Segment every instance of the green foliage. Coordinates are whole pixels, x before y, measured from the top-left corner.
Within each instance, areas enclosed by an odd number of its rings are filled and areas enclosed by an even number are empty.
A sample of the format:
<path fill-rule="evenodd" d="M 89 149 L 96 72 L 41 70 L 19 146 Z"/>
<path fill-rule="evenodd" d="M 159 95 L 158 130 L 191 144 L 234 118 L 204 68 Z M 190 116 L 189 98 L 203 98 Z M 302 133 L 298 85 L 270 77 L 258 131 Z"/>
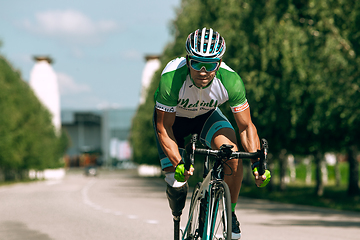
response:
<path fill-rule="evenodd" d="M 159 159 L 158 152 L 156 144 L 155 132 L 153 126 L 154 99 L 154 94 L 157 88 L 159 82 L 160 76 L 162 69 L 166 66 L 162 66 L 159 71 L 154 74 L 153 80 L 150 85 L 147 94 L 145 103 L 139 106 L 135 115 L 132 121 L 130 141 L 132 146 L 134 150 L 133 155 L 133 160 L 137 163 L 142 164 L 159 165 Z"/>
<path fill-rule="evenodd" d="M 141 163 L 154 165 L 159 163 L 158 158 L 158 154 L 156 146 L 155 133 L 153 129 L 152 117 L 154 105 L 149 103 L 145 103 L 139 107 L 137 113 L 132 122 L 132 129 L 130 139 L 132 146 L 134 150 L 133 155 L 133 160 L 138 163 L 142 164 Z"/>
<path fill-rule="evenodd" d="M 227 48 L 223 60 L 241 76 L 245 84 L 254 122 L 260 136 L 268 139 L 271 153 L 276 156 L 285 148 L 289 154 L 305 155 L 330 151 L 345 151 L 351 144 L 359 147 L 360 103 L 360 20 L 360 1 L 332 0 L 328 1 L 316 0 L 225 0 L 221 1 L 211 0 L 183 0 L 171 28 L 174 39 L 164 50 L 162 58 L 162 69 L 169 60 L 186 54 L 184 45 L 188 34 L 198 28 L 210 27 L 216 30 L 226 39 Z M 154 77 L 149 93 L 148 101 L 140 107 L 134 121 L 132 141 L 138 161 L 143 157 L 148 163 L 159 164 L 154 141 L 151 119 L 154 103 L 152 97 L 160 79 L 160 70 Z M 222 109 L 235 126 L 230 109 L 225 105 Z"/>
<path fill-rule="evenodd" d="M 50 113 L 42 105 L 36 97 L 28 85 L 22 80 L 19 72 L 13 70 L 10 64 L 2 57 L 0 57 L 0 148 L 0 168 L 6 177 L 9 172 L 19 172 L 30 169 L 42 170 L 46 168 L 56 167 L 60 166 L 60 159 L 63 155 L 67 147 L 67 136 L 61 132 L 60 137 L 56 136 L 51 120 Z"/>
<path fill-rule="evenodd" d="M 247 186 L 242 187 L 241 196 L 255 198 L 267 199 L 273 201 L 294 204 L 313 206 L 330 208 L 340 210 L 344 210 L 360 212 L 360 196 L 348 197 L 343 197 L 346 193 L 346 188 L 342 186 L 340 187 L 328 186 L 330 187 L 325 187 L 325 192 L 323 196 L 319 197 L 315 195 L 313 190 L 313 186 L 295 185 L 291 185 L 287 187 L 287 192 L 281 191 L 275 191 L 269 192 L 266 188 L 260 189 L 255 187 Z"/>

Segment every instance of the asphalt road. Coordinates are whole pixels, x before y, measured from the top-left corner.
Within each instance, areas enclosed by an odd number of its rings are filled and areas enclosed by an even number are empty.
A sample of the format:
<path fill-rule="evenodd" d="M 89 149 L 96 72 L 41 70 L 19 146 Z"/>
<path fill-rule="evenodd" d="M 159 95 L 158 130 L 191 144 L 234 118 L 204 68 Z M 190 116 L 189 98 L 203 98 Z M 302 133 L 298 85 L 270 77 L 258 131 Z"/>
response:
<path fill-rule="evenodd" d="M 0 187 L 0 240 L 77 240 L 154 239 L 158 240 L 173 239 L 172 232 L 172 218 L 165 194 L 165 184 L 163 180 L 159 179 L 137 177 L 130 171 L 101 171 L 97 177 L 86 177 L 79 171 L 69 171 L 64 179 L 60 181 L 44 181 L 6 186 Z M 269 240 L 316 240 L 360 240 L 360 213 L 337 211 L 319 208 L 297 206 L 244 198 L 240 198 L 236 210 L 241 226 L 244 240 L 264 239 Z M 188 203 L 184 213 L 188 211 Z M 182 226 L 186 220 L 184 215 Z"/>

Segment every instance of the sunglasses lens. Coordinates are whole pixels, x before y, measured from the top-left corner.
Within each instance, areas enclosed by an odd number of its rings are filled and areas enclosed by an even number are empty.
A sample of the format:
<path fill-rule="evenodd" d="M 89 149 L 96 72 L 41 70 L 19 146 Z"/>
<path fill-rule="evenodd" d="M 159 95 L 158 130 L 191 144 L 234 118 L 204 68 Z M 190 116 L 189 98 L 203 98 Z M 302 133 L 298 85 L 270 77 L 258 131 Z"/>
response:
<path fill-rule="evenodd" d="M 219 62 L 201 62 L 191 59 L 190 62 L 191 67 L 195 70 L 199 71 L 203 68 L 201 67 L 205 67 L 205 70 L 209 72 L 212 71 L 214 71 L 218 66 Z"/>

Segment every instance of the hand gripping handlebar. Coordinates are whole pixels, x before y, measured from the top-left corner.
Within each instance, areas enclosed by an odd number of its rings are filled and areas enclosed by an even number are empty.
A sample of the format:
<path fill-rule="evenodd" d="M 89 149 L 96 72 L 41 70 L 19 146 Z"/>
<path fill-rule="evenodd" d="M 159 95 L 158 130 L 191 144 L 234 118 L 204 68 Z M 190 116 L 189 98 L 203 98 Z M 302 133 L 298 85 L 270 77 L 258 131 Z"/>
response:
<path fill-rule="evenodd" d="M 213 156 L 217 158 L 228 159 L 240 158 L 253 159 L 259 159 L 259 165 L 258 170 L 260 175 L 263 175 L 267 167 L 266 165 L 268 149 L 268 144 L 266 139 L 261 139 L 261 149 L 256 152 L 236 152 L 231 150 L 234 146 L 225 144 L 221 146 L 219 150 L 215 150 L 207 149 L 196 148 L 197 134 L 193 134 L 190 142 L 185 148 L 186 152 L 185 165 L 185 170 L 189 170 L 191 165 L 194 165 L 194 155 L 197 154 L 202 155 Z"/>

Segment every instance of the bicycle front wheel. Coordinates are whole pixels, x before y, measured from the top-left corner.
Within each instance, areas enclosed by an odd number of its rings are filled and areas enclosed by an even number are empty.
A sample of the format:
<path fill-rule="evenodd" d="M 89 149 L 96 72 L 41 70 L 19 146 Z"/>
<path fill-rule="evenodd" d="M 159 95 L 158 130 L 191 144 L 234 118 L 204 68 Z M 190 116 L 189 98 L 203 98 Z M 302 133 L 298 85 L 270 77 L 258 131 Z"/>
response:
<path fill-rule="evenodd" d="M 231 201 L 230 192 L 228 187 L 226 183 L 222 181 L 217 181 L 212 184 L 210 192 L 211 199 L 209 209 L 209 215 L 208 217 L 209 223 L 207 227 L 207 234 L 210 240 L 231 240 L 232 233 L 231 208 Z"/>
<path fill-rule="evenodd" d="M 201 185 L 200 181 L 195 187 L 193 193 L 190 206 L 189 217 L 188 226 L 183 239 L 188 240 L 194 240 L 201 239 L 203 232 L 205 217 L 206 206 L 204 202 L 205 201 L 207 201 L 199 195 L 198 194 L 200 190 Z"/>

